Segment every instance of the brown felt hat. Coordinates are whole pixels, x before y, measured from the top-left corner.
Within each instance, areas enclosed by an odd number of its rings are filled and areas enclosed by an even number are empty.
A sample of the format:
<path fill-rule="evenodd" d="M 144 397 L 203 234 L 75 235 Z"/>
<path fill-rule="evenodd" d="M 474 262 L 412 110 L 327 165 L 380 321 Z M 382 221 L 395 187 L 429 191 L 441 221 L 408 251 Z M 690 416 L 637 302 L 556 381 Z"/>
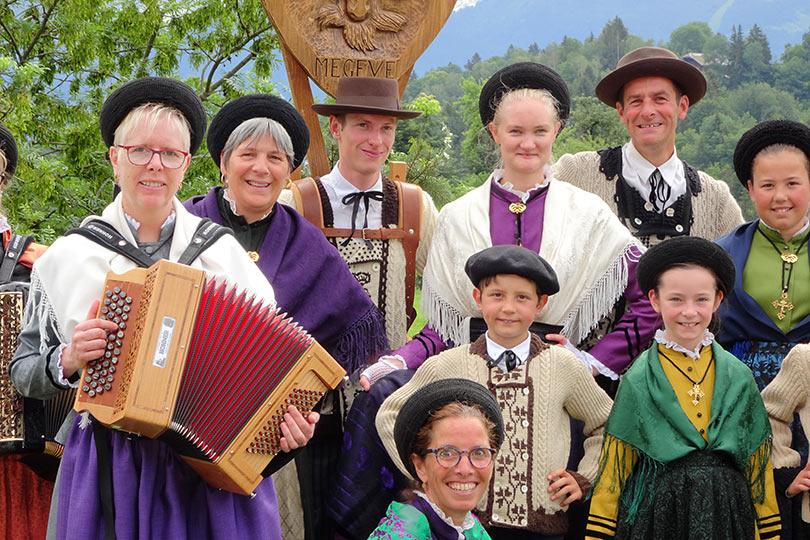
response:
<path fill-rule="evenodd" d="M 680 58 L 674 53 L 666 49 L 655 47 L 641 47 L 627 53 L 618 61 L 616 69 L 611 72 L 598 83 L 595 90 L 596 96 L 604 103 L 615 108 L 617 102 L 621 101 L 620 93 L 623 87 L 631 81 L 643 77 L 663 77 L 671 80 L 688 96 L 690 105 L 697 103 L 705 94 L 707 86 L 706 79 L 698 68 Z"/>
<path fill-rule="evenodd" d="M 415 118 L 420 115 L 421 111 L 412 111 L 401 109 L 399 99 L 399 91 L 398 82 L 394 79 L 371 77 L 344 77 L 338 80 L 336 103 L 332 104 L 312 104 L 312 109 L 320 115 L 326 116 L 351 113 L 363 113 L 407 119 Z"/>

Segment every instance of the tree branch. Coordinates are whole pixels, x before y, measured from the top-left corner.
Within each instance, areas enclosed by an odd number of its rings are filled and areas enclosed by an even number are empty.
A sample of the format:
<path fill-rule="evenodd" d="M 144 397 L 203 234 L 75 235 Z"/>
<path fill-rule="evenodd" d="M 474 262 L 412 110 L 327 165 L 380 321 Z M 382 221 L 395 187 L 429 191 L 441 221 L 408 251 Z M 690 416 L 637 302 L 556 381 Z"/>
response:
<path fill-rule="evenodd" d="M 217 90 L 224 82 L 226 80 L 238 73 L 241 69 L 258 55 L 252 51 L 243 59 L 214 84 L 210 84 L 211 77 L 213 76 L 215 69 L 212 69 L 209 75 L 209 83 L 205 92 L 201 95 L 201 99 L 205 100 L 209 96 Z"/>
<path fill-rule="evenodd" d="M 20 59 L 21 64 L 27 60 L 40 38 L 46 30 L 50 17 L 57 6 L 60 2 L 60 0 L 54 0 L 53 4 L 46 13 L 37 31 Z"/>
<path fill-rule="evenodd" d="M 145 67 L 150 55 L 156 39 L 156 37 L 160 28 L 160 24 L 158 24 L 151 35 L 147 44 L 138 69 L 136 72 L 137 76 L 141 76 L 146 71 Z"/>
<path fill-rule="evenodd" d="M 19 49 L 13 35 L 11 29 L 7 27 L 4 21 L 0 18 L 0 27 L 4 30 L 8 37 L 9 42 L 14 50 L 15 55 L 19 61 L 20 56 Z"/>

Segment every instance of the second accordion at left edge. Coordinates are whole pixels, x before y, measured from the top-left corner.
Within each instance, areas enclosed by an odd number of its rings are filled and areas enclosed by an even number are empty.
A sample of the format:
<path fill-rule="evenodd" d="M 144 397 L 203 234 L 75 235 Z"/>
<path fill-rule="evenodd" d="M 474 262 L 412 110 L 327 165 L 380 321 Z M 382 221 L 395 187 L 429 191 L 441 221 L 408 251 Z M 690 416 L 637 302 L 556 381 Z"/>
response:
<path fill-rule="evenodd" d="M 280 427 L 287 405 L 294 405 L 306 416 L 327 390 L 337 387 L 346 372 L 306 331 L 289 318 L 227 283 L 207 278 L 204 271 L 161 259 L 148 269 L 138 268 L 122 274 L 108 274 L 98 316 L 116 322 L 118 330 L 109 334 L 105 356 L 85 366 L 74 408 L 78 411 L 87 411 L 106 426 L 166 441 L 209 485 L 237 493 L 250 494 L 262 479 L 262 471 L 279 451 Z"/>

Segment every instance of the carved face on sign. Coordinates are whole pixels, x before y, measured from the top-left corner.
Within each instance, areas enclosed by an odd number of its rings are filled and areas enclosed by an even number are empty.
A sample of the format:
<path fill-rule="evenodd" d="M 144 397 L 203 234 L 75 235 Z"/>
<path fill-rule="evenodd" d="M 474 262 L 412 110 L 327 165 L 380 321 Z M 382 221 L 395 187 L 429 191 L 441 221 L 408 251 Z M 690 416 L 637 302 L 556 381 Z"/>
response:
<path fill-rule="evenodd" d="M 310 76 L 322 89 L 331 95 L 335 94 L 338 79 L 345 76 L 372 76 L 399 79 L 408 74 L 415 61 L 435 37 L 452 11 L 456 0 L 263 0 L 264 5 L 281 38 Z"/>

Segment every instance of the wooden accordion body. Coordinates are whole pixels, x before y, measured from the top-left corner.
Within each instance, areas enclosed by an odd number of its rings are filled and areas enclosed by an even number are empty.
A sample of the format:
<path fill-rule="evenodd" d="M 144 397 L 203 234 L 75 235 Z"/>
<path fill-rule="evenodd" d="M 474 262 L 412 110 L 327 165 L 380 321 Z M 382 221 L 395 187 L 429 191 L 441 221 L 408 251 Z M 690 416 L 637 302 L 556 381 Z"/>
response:
<path fill-rule="evenodd" d="M 327 390 L 336 387 L 346 373 L 312 337 L 283 315 L 223 283 L 205 279 L 205 271 L 163 260 L 147 269 L 135 269 L 120 275 L 108 273 L 99 316 L 117 322 L 119 331 L 109 334 L 106 356 L 85 366 L 74 409 L 89 412 L 106 426 L 166 441 L 210 486 L 249 495 L 262 479 L 262 471 L 279 451 L 280 427 L 287 404 L 295 405 L 305 416 Z"/>
<path fill-rule="evenodd" d="M 8 372 L 9 364 L 17 348 L 18 336 L 22 329 L 23 308 L 27 283 L 14 282 L 2 285 L 4 290 L 0 293 L 0 454 L 41 453 L 61 458 L 64 447 L 53 439 L 70 411 L 76 394 L 75 390 L 66 390 L 50 400 L 44 401 L 22 397 L 12 385 Z"/>

